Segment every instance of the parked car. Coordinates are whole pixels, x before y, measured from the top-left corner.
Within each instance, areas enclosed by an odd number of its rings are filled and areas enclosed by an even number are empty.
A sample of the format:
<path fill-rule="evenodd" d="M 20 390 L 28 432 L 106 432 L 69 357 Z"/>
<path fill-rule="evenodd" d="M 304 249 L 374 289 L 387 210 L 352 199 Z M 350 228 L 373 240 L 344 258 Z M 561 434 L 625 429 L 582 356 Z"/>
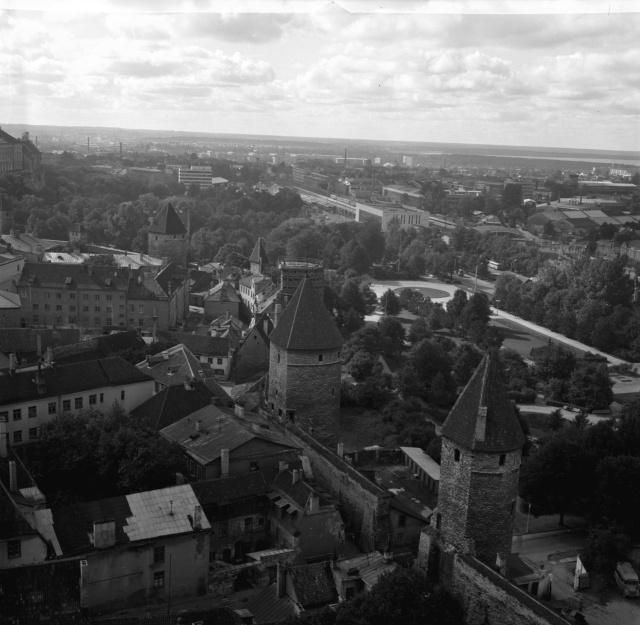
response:
<path fill-rule="evenodd" d="M 638 597 L 640 593 L 638 576 L 630 562 L 618 562 L 615 569 L 614 576 L 621 593 L 624 598 L 631 597 Z"/>

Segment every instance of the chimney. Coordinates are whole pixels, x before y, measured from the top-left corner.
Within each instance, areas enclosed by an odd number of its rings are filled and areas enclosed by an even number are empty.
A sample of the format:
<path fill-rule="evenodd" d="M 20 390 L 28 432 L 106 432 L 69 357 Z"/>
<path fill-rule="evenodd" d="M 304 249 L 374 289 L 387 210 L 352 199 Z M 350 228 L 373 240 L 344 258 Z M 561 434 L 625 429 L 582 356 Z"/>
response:
<path fill-rule="evenodd" d="M 282 314 L 282 306 L 280 303 L 276 303 L 275 305 L 273 323 L 274 325 L 274 329 L 278 325 L 280 318 Z"/>
<path fill-rule="evenodd" d="M 94 521 L 93 526 L 94 529 L 93 534 L 93 543 L 95 548 L 105 548 L 113 546 L 115 543 L 115 521 L 111 519 L 102 520 Z"/>
<path fill-rule="evenodd" d="M 188 376 L 185 376 L 184 381 L 184 389 L 187 391 L 193 391 L 195 387 L 194 388 L 194 383 L 192 379 Z"/>
<path fill-rule="evenodd" d="M 344 458 L 344 443 L 340 442 L 337 446 L 337 454 L 340 458 Z"/>
<path fill-rule="evenodd" d="M 200 432 L 201 428 L 201 421 L 196 419 L 194 423 L 195 423 L 195 430 L 196 432 Z"/>
<path fill-rule="evenodd" d="M 313 514 L 319 512 L 320 506 L 320 501 L 319 496 L 315 493 L 311 493 L 308 500 L 308 513 Z"/>
<path fill-rule="evenodd" d="M 260 433 L 262 429 L 260 425 L 257 423 L 253 423 L 252 426 L 252 430 L 257 433 Z"/>
<path fill-rule="evenodd" d="M 211 404 L 215 406 L 219 405 L 219 397 L 216 395 L 212 395 L 211 398 Z"/>
<path fill-rule="evenodd" d="M 9 356 L 9 372 L 12 377 L 14 373 L 16 368 L 16 357 L 15 353 L 11 353 Z"/>
<path fill-rule="evenodd" d="M 221 477 L 225 477 L 229 476 L 229 450 L 225 448 L 221 450 Z"/>
<path fill-rule="evenodd" d="M 176 485 L 182 485 L 185 483 L 185 479 L 184 474 L 180 472 L 176 472 L 175 476 L 176 478 Z"/>
<path fill-rule="evenodd" d="M 29 141 L 29 132 L 23 132 L 22 135 L 22 140 L 25 141 Z"/>
<path fill-rule="evenodd" d="M 477 417 L 475 437 L 477 441 L 484 441 L 486 432 L 487 408 L 486 406 L 480 406 Z"/>
<path fill-rule="evenodd" d="M 48 346 L 46 352 L 46 364 L 50 366 L 53 362 L 53 348 L 52 346 Z"/>
<path fill-rule="evenodd" d="M 502 576 L 506 576 L 506 571 L 507 559 L 503 554 L 499 553 L 497 553 L 496 564 L 496 569 L 499 570 L 499 571 Z"/>
<path fill-rule="evenodd" d="M 37 342 L 37 352 L 38 360 L 42 355 L 42 337 L 41 332 L 37 332 L 36 338 Z"/>
<path fill-rule="evenodd" d="M 141 285 L 142 283 L 142 275 L 139 273 L 138 272 L 137 281 L 138 285 Z"/>
<path fill-rule="evenodd" d="M 281 461 L 283 460 L 279 461 L 279 472 L 282 472 L 287 470 L 289 465 L 288 464 L 286 461 Z"/>
<path fill-rule="evenodd" d="M 293 471 L 293 476 L 292 483 L 295 484 L 300 480 L 300 474 L 299 470 L 295 469 Z"/>
<path fill-rule="evenodd" d="M 266 315 L 263 321 L 263 329 L 264 333 L 268 336 L 269 332 L 269 321 Z"/>
<path fill-rule="evenodd" d="M 168 361 L 169 359 L 169 355 L 167 350 L 166 350 L 162 352 L 162 356 L 165 361 Z"/>
<path fill-rule="evenodd" d="M 45 379 L 41 369 L 41 365 L 42 364 L 38 363 L 38 369 L 36 373 L 35 381 L 38 395 L 44 395 L 46 391 Z"/>
<path fill-rule="evenodd" d="M 6 458 L 7 456 L 7 417 L 0 416 L 0 458 Z"/>
<path fill-rule="evenodd" d="M 244 406 L 239 405 L 235 404 L 234 408 L 234 412 L 237 417 L 243 418 L 244 416 Z"/>
<path fill-rule="evenodd" d="M 202 509 L 200 505 L 196 505 L 194 511 L 194 519 L 193 526 L 194 530 L 201 530 L 202 528 Z"/>
<path fill-rule="evenodd" d="M 13 461 L 9 461 L 9 487 L 10 491 L 14 493 L 18 492 L 17 479 L 17 467 L 15 461 L 11 460 Z"/>
<path fill-rule="evenodd" d="M 282 597 L 285 593 L 286 583 L 286 569 L 284 563 L 277 562 L 276 587 L 276 593 L 278 597 Z"/>

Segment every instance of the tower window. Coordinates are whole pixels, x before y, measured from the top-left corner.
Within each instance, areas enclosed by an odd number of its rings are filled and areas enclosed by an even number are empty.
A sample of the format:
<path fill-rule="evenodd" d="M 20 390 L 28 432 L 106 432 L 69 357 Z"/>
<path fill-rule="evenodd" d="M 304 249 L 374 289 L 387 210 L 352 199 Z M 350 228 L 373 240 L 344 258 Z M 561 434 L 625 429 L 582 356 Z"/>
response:
<path fill-rule="evenodd" d="M 321 353 L 318 357 L 319 362 L 322 362 L 323 360 L 323 356 Z"/>
<path fill-rule="evenodd" d="M 335 388 L 332 388 L 331 391 L 331 395 L 334 396 L 335 396 Z"/>
<path fill-rule="evenodd" d="M 459 449 L 455 449 L 454 452 L 454 458 L 455 462 L 458 462 L 460 459 L 460 451 Z"/>
<path fill-rule="evenodd" d="M 436 520 L 436 529 L 440 529 L 441 527 L 441 518 L 442 518 L 440 513 L 437 513 Z"/>
<path fill-rule="evenodd" d="M 506 454 L 501 454 L 499 458 L 499 465 L 502 466 L 505 464 L 506 456 Z"/>
<path fill-rule="evenodd" d="M 516 500 L 515 499 L 511 501 L 510 515 L 513 516 L 515 512 L 515 510 Z"/>
<path fill-rule="evenodd" d="M 277 362 L 280 363 L 281 359 L 280 354 L 279 352 L 277 355 Z"/>

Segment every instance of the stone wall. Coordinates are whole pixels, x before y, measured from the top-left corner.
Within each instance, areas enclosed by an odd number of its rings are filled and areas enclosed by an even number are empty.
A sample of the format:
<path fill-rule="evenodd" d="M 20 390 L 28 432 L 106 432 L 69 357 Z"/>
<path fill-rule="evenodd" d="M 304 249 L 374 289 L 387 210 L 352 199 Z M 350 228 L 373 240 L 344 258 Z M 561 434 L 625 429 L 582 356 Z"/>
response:
<path fill-rule="evenodd" d="M 169 262 L 174 262 L 182 267 L 186 267 L 186 254 L 187 242 L 184 234 L 176 235 L 168 235 L 148 233 L 148 245 L 149 255 L 158 258 L 167 258 Z"/>
<path fill-rule="evenodd" d="M 339 502 L 341 510 L 349 526 L 355 533 L 357 542 L 363 551 L 384 550 L 390 532 L 389 505 L 390 494 L 365 478 L 353 467 L 295 425 L 286 428 L 287 436 L 304 449 L 304 453 L 309 459 L 315 480 Z"/>
<path fill-rule="evenodd" d="M 279 349 L 273 342 L 270 348 L 268 403 L 277 416 L 312 433 L 315 438 L 332 445 L 336 442 L 340 410 L 340 393 L 342 360 L 337 349 L 333 351 L 300 351 Z"/>

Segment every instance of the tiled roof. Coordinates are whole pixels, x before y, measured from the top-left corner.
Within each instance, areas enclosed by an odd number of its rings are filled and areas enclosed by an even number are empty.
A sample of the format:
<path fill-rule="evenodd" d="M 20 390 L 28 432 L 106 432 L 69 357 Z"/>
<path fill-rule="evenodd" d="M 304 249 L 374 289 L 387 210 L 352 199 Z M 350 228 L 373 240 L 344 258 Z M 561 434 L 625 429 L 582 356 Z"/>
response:
<path fill-rule="evenodd" d="M 235 449 L 256 438 L 267 441 L 285 447 L 294 448 L 293 444 L 282 435 L 263 428 L 259 431 L 254 431 L 250 425 L 241 423 L 236 417 L 222 410 L 216 406 L 210 405 L 161 430 L 160 434 L 169 440 L 177 443 L 190 454 L 201 459 L 206 463 L 210 463 L 220 457 L 222 449 L 228 449 L 232 458 Z M 195 429 L 198 422 L 199 430 Z"/>
<path fill-rule="evenodd" d="M 185 234 L 187 231 L 171 203 L 166 203 L 160 211 L 155 217 L 149 229 L 149 233 L 166 234 L 176 235 L 181 234 Z"/>
<path fill-rule="evenodd" d="M 290 597 L 285 594 L 279 598 L 277 594 L 277 585 L 275 582 L 266 587 L 247 604 L 247 607 L 254 616 L 255 622 L 261 625 L 279 623 L 296 614 L 294 601 Z"/>
<path fill-rule="evenodd" d="M 157 283 L 158 283 L 165 293 L 169 294 L 169 284 L 171 284 L 171 292 L 175 291 L 177 287 L 183 284 L 183 283 L 189 274 L 189 270 L 185 269 L 174 263 L 170 263 L 160 271 L 155 278 Z"/>
<path fill-rule="evenodd" d="M 311 494 L 315 492 L 313 488 L 302 479 L 300 479 L 295 483 L 293 483 L 293 474 L 291 470 L 278 472 L 273 482 L 273 489 L 282 494 L 288 499 L 295 503 L 299 507 L 304 509 Z"/>
<path fill-rule="evenodd" d="M 254 471 L 252 472 L 211 480 L 193 482 L 191 485 L 200 503 L 205 507 L 211 504 L 224 505 L 236 500 L 268 493 L 271 489 L 263 471 Z"/>
<path fill-rule="evenodd" d="M 266 245 L 265 241 L 260 237 L 257 240 L 249 259 L 251 263 L 258 263 L 262 262 L 263 266 L 269 264 L 269 259 L 267 254 Z"/>
<path fill-rule="evenodd" d="M 182 332 L 164 331 L 158 331 L 157 334 L 160 340 L 164 340 L 181 343 L 194 354 L 210 357 L 229 357 L 229 337 L 213 337 Z"/>
<path fill-rule="evenodd" d="M 168 297 L 165 291 L 158 282 L 155 268 L 147 268 L 141 267 L 136 272 L 132 272 L 131 278 L 128 283 L 127 294 L 127 299 L 158 300 L 167 300 Z"/>
<path fill-rule="evenodd" d="M 212 273 L 207 271 L 191 270 L 189 274 L 190 284 L 190 293 L 201 293 L 206 291 L 211 288 L 213 279 Z"/>
<path fill-rule="evenodd" d="M 55 535 L 59 546 L 59 555 L 69 555 L 78 554 L 93 550 L 93 522 L 107 519 L 115 521 L 115 540 L 117 545 L 169 535 L 186 533 L 194 531 L 193 522 L 195 508 L 200 505 L 190 485 L 183 485 L 56 508 L 35 512 L 37 526 L 43 525 L 44 535 Z M 201 529 L 210 529 L 210 524 L 203 514 Z M 52 523 L 48 529 L 44 527 L 48 523 Z"/>
<path fill-rule="evenodd" d="M 205 298 L 205 302 L 241 302 L 241 297 L 232 285 L 225 282 L 221 282 L 212 289 L 209 295 Z"/>
<path fill-rule="evenodd" d="M 8 310 L 11 309 L 20 309 L 21 305 L 20 297 L 18 294 L 5 291 L 0 291 L 0 309 Z"/>
<path fill-rule="evenodd" d="M 193 379 L 205 380 L 204 370 L 209 366 L 199 362 L 195 356 L 184 345 L 180 344 L 170 348 L 154 356 L 149 356 L 143 361 L 136 365 L 138 369 L 164 385 L 183 385 L 186 377 Z"/>
<path fill-rule="evenodd" d="M 0 481 L 0 540 L 6 540 L 23 536 L 36 535 L 37 531 L 33 529 L 15 503 L 9 492 Z"/>
<path fill-rule="evenodd" d="M 309 608 L 317 606 L 326 605 L 337 601 L 337 592 L 329 561 L 315 564 L 310 564 L 291 568 L 289 572 L 298 602 L 305 608 Z"/>
<path fill-rule="evenodd" d="M 77 343 L 80 341 L 80 329 L 47 329 L 41 330 L 17 328 L 0 328 L 0 351 L 3 353 L 35 354 L 37 351 L 37 335 L 41 334 L 41 346 L 44 353 L 49 346 L 53 347 Z"/>
<path fill-rule="evenodd" d="M 44 380 L 45 392 L 39 395 L 35 381 L 37 371 L 35 367 L 26 370 L 17 370 L 12 376 L 5 372 L 0 377 L 0 405 L 7 405 L 22 401 L 69 394 L 106 387 L 150 381 L 150 377 L 125 360 L 119 357 L 112 357 L 92 361 L 72 363 L 42 367 L 41 372 Z"/>
<path fill-rule="evenodd" d="M 156 432 L 172 424 L 212 403 L 212 398 L 218 397 L 222 407 L 231 404 L 231 399 L 226 393 L 216 382 L 209 380 L 205 383 L 197 379 L 193 384 L 193 390 L 186 390 L 184 384 L 171 385 L 163 389 L 132 411 L 132 416 L 142 421 L 151 429 Z"/>
<path fill-rule="evenodd" d="M 487 353 L 453 407 L 442 427 L 442 435 L 467 449 L 491 452 L 513 451 L 522 447 L 526 440 L 517 419 L 515 412 L 505 389 L 495 357 Z M 482 416 L 483 411 L 486 416 Z"/>
<path fill-rule="evenodd" d="M 27 262 L 24 266 L 18 283 L 20 288 L 38 287 L 43 288 L 56 288 L 62 290 L 91 289 L 97 289 L 101 291 L 126 291 L 129 278 L 130 270 L 104 266 L 98 266 L 88 267 L 84 265 L 55 263 L 31 263 Z"/>
<path fill-rule="evenodd" d="M 312 282 L 305 277 L 298 287 L 278 324 L 270 336 L 270 340 L 278 346 L 285 349 L 298 350 L 311 350 L 334 349 L 343 346 L 344 340 L 330 314 L 321 301 Z"/>
<path fill-rule="evenodd" d="M 102 335 L 96 338 L 55 348 L 53 354 L 55 362 L 59 364 L 71 362 L 77 362 L 102 358 L 123 350 L 144 347 L 145 343 L 135 330 L 127 330 L 129 331 L 117 332 L 107 335 Z"/>

